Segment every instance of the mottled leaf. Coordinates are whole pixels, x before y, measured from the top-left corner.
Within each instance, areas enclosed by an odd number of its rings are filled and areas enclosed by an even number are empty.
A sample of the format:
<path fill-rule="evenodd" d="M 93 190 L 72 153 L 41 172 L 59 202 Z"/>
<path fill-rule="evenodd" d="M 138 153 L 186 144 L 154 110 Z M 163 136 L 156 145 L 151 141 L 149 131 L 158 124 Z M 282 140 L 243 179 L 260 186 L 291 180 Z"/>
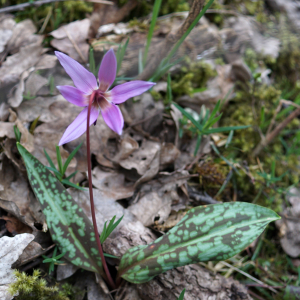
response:
<path fill-rule="evenodd" d="M 190 210 L 179 223 L 166 234 L 148 245 L 137 246 L 130 249 L 124 254 L 121 260 L 118 272 L 118 276 L 132 283 L 143 283 L 148 281 L 157 275 L 173 268 L 203 261 L 216 261 L 225 260 L 233 256 L 241 251 L 263 232 L 269 222 L 276 220 L 280 218 L 276 213 L 269 209 L 257 205 L 240 202 L 233 202 L 231 203 L 217 204 L 197 207 Z"/>
<path fill-rule="evenodd" d="M 23 158 L 25 163 L 29 180 L 33 190 L 42 207 L 43 212 L 46 216 L 47 224 L 53 240 L 58 246 L 61 252 L 66 253 L 63 257 L 67 259 L 73 264 L 87 270 L 99 273 L 103 275 L 102 263 L 99 255 L 94 232 L 92 224 L 88 218 L 59 181 L 51 174 L 49 170 L 34 157 L 21 145 L 17 143 L 18 150 Z"/>

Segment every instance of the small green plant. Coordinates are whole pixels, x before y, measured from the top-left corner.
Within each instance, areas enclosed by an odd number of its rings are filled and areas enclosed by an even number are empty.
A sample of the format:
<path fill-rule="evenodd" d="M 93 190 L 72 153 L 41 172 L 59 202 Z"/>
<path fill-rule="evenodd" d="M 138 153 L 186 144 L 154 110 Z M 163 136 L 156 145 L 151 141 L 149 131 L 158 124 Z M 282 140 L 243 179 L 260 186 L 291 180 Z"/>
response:
<path fill-rule="evenodd" d="M 197 136 L 197 143 L 195 148 L 194 155 L 196 155 L 199 149 L 203 134 L 204 135 L 208 135 L 213 133 L 217 133 L 231 131 L 248 128 L 249 126 L 245 125 L 239 126 L 224 127 L 220 127 L 212 128 L 212 126 L 220 120 L 222 116 L 222 112 L 217 116 L 216 116 L 220 109 L 221 105 L 221 101 L 219 100 L 211 113 L 208 109 L 207 110 L 203 104 L 200 114 L 197 121 L 191 113 L 184 109 L 176 103 L 173 103 L 178 110 L 182 113 L 185 118 L 191 122 L 191 126 L 188 126 L 188 130 L 193 134 Z M 183 124 L 187 124 L 183 119 Z"/>
<path fill-rule="evenodd" d="M 62 183 L 80 190 L 85 190 L 85 189 L 69 181 L 72 177 L 76 175 L 77 171 L 74 172 L 68 176 L 69 177 L 64 178 L 67 168 L 71 161 L 82 145 L 82 143 L 80 143 L 71 153 L 64 164 L 63 166 L 62 161 L 62 160 L 59 148 L 59 146 L 56 146 L 57 161 L 58 165 L 58 169 L 56 169 L 55 165 L 48 154 L 46 150 L 44 148 L 44 153 L 50 165 L 50 167 L 45 167 L 49 170 L 52 171 L 58 180 Z"/>
<path fill-rule="evenodd" d="M 65 254 L 66 253 L 62 253 L 56 256 L 58 247 L 55 247 L 52 257 L 50 258 L 44 255 L 42 257 L 44 258 L 43 263 L 50 263 L 49 268 L 49 274 L 54 271 L 54 268 L 55 264 L 60 264 L 64 263 L 63 261 L 59 261 L 59 259 L 63 257 Z"/>
<path fill-rule="evenodd" d="M 114 216 L 110 221 L 108 226 L 106 226 L 107 222 L 107 221 L 105 222 L 103 230 L 100 236 L 100 239 L 101 243 L 105 243 L 104 242 L 107 238 L 112 232 L 119 224 L 122 221 L 123 217 L 123 216 L 120 218 L 114 223 L 116 216 Z"/>
<path fill-rule="evenodd" d="M 281 175 L 282 176 L 276 177 L 275 171 L 276 169 L 276 163 L 277 162 L 273 161 L 271 167 L 271 173 L 269 174 L 264 171 L 260 172 L 257 172 L 258 175 L 265 179 L 266 185 L 268 188 L 276 183 L 281 181 L 284 176 L 288 173 L 288 171 Z"/>

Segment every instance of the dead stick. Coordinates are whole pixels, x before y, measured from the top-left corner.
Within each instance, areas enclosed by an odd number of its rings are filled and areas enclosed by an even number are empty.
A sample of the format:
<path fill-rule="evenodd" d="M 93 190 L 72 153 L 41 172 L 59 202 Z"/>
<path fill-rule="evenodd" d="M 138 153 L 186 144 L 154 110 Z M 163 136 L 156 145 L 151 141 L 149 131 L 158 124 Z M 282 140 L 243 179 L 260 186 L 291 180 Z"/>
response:
<path fill-rule="evenodd" d="M 138 77 L 139 80 L 146 80 L 150 78 L 154 73 L 162 60 L 166 57 L 173 47 L 179 40 L 187 30 L 189 27 L 199 14 L 204 4 L 204 0 L 194 0 L 190 9 L 189 15 L 188 16 L 180 28 L 175 34 L 169 33 L 165 39 L 158 45 L 154 52 L 157 55 L 152 55 L 145 68 L 141 74 Z"/>
<path fill-rule="evenodd" d="M 268 134 L 267 135 L 265 139 L 260 142 L 253 152 L 253 155 L 256 156 L 260 153 L 262 149 L 268 145 L 280 132 L 281 131 L 289 124 L 292 120 L 300 115 L 300 108 L 298 108 L 288 116 L 284 121 L 277 125 L 273 131 Z"/>
<path fill-rule="evenodd" d="M 10 6 L 0 9 L 0 13 L 8 13 L 10 12 L 22 10 L 28 7 L 38 7 L 42 5 L 47 4 L 54 2 L 58 2 L 67 1 L 65 0 L 39 0 L 39 1 L 23 3 L 21 4 Z M 91 0 L 87 2 L 92 2 L 110 5 L 113 5 L 114 3 L 110 1 L 102 0 Z"/>

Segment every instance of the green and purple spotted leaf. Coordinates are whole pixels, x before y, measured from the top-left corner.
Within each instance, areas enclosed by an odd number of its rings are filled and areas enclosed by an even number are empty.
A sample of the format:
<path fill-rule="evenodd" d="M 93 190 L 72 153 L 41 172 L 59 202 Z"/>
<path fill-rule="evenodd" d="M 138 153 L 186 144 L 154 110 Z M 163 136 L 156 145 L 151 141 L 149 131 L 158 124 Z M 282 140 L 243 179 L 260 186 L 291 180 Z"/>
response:
<path fill-rule="evenodd" d="M 101 259 L 99 255 L 94 232 L 92 224 L 83 211 L 73 199 L 56 177 L 54 177 L 46 167 L 26 150 L 23 146 L 17 143 L 17 147 L 25 163 L 29 180 L 35 195 L 41 204 L 43 212 L 46 216 L 47 224 L 53 240 L 58 246 L 65 258 L 75 265 L 87 270 L 99 273 L 104 276 Z"/>
<path fill-rule="evenodd" d="M 147 282 L 157 275 L 173 268 L 203 261 L 219 261 L 228 259 L 243 250 L 256 238 L 261 234 L 269 223 L 280 218 L 276 213 L 269 209 L 257 205 L 241 202 L 230 202 L 232 203 L 217 204 L 197 207 L 190 210 L 179 223 L 166 234 L 148 245 L 143 245 L 134 247 L 128 250 L 122 257 L 118 271 L 118 277 L 121 277 L 130 282 L 137 284 Z"/>

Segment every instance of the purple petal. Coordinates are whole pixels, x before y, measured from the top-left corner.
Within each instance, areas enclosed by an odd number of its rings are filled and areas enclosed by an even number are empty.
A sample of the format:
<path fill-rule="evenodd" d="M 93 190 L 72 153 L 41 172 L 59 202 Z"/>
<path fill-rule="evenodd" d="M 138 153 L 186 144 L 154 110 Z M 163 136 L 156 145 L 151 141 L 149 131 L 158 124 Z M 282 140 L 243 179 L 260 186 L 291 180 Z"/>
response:
<path fill-rule="evenodd" d="M 132 81 L 117 86 L 113 88 L 110 92 L 111 96 L 111 101 L 116 104 L 119 104 L 124 102 L 128 99 L 135 96 L 139 95 L 143 93 L 152 87 L 155 83 L 143 81 Z"/>
<path fill-rule="evenodd" d="M 88 104 L 88 95 L 84 94 L 83 92 L 76 88 L 71 86 L 58 86 L 55 88 L 57 88 L 65 99 L 71 103 L 76 105 L 77 106 L 81 106 L 81 107 L 89 105 Z"/>
<path fill-rule="evenodd" d="M 120 135 L 122 134 L 122 130 L 124 125 L 124 120 L 121 112 L 119 108 L 120 107 L 118 107 L 112 103 L 108 102 L 109 104 L 110 105 L 106 105 L 105 109 L 101 110 L 102 115 L 104 120 L 108 126 L 109 127 L 114 131 Z"/>
<path fill-rule="evenodd" d="M 101 63 L 98 74 L 100 87 L 101 91 L 105 92 L 114 81 L 116 76 L 117 64 L 116 58 L 113 49 L 110 49 L 104 56 Z"/>
<path fill-rule="evenodd" d="M 87 113 L 88 107 L 85 107 L 79 114 L 73 122 L 68 126 L 61 139 L 59 143 L 59 147 L 60 146 L 74 140 L 79 137 L 84 133 L 85 133 L 87 125 Z M 90 120 L 90 127 L 97 119 L 99 114 L 98 110 L 92 107 L 91 109 Z"/>
<path fill-rule="evenodd" d="M 87 70 L 76 61 L 68 56 L 60 52 L 56 51 L 55 50 L 55 54 L 63 67 L 67 73 L 71 78 L 78 89 L 87 94 L 91 94 L 94 90 L 98 88 L 97 83 L 97 81 L 95 77 L 92 73 Z"/>

